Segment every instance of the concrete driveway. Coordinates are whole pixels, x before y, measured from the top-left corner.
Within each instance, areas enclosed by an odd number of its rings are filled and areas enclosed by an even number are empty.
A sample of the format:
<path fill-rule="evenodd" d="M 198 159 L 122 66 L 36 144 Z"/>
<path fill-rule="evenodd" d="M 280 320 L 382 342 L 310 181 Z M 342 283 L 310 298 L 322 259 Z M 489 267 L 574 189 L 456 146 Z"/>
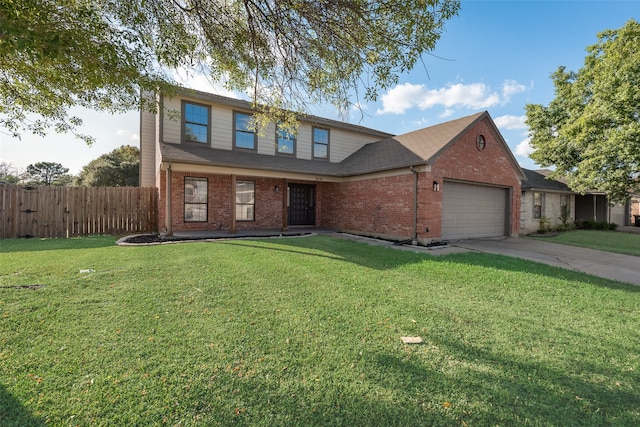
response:
<path fill-rule="evenodd" d="M 578 271 L 605 278 L 640 286 L 640 257 L 618 254 L 590 249 L 552 243 L 543 240 L 523 238 L 504 238 L 500 239 L 476 239 L 464 240 L 455 242 L 455 246 L 473 251 L 493 253 L 531 260 L 559 267 Z"/>

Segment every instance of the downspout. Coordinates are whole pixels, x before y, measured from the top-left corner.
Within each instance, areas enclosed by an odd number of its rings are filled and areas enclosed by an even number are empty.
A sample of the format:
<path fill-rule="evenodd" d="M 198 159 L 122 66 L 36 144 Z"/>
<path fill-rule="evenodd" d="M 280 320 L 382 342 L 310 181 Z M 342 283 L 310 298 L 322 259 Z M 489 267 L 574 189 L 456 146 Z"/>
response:
<path fill-rule="evenodd" d="M 166 171 L 166 191 L 165 210 L 166 214 L 165 216 L 166 236 L 173 236 L 172 225 L 171 207 L 172 201 L 171 192 L 171 181 L 172 165 L 169 161 Z"/>
<path fill-rule="evenodd" d="M 418 171 L 413 168 L 415 167 L 411 165 L 410 170 L 414 175 L 414 186 L 413 217 L 413 227 L 412 244 L 415 245 L 417 244 L 417 225 L 418 203 Z"/>

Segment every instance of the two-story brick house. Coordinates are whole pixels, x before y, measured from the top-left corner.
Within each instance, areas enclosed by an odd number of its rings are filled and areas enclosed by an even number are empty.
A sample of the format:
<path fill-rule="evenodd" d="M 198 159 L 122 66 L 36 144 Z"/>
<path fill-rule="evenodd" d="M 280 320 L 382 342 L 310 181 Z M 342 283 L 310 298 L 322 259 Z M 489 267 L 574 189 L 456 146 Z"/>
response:
<path fill-rule="evenodd" d="M 141 112 L 141 186 L 158 186 L 160 199 L 160 224 L 164 224 L 164 231 L 208 230 L 275 229 L 285 230 L 297 226 L 325 227 L 361 234 L 397 240 L 411 239 L 421 242 L 476 237 L 519 235 L 520 183 L 524 175 L 488 113 L 483 112 L 399 136 L 337 121 L 311 116 L 301 117 L 297 135 L 289 135 L 272 125 L 264 135 L 256 135 L 249 126 L 252 110 L 248 102 L 186 89 L 173 97 L 161 97 L 160 113 Z"/>

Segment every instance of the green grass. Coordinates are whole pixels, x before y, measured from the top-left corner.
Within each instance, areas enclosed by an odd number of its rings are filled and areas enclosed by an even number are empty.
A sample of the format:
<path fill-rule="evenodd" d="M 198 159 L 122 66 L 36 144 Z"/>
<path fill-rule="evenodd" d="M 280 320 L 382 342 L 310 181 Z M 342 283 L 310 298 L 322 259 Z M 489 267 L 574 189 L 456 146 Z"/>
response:
<path fill-rule="evenodd" d="M 544 237 L 543 239 L 550 242 L 589 248 L 611 252 L 630 255 L 640 256 L 640 234 L 635 234 L 610 231 L 582 230 L 574 230 L 576 231 L 564 232 L 552 237 Z"/>
<path fill-rule="evenodd" d="M 149 425 L 213 426 L 248 425 L 412 426 L 417 425 L 452 426 L 524 425 L 567 426 L 640 425 L 640 288 L 516 259 L 477 253 L 434 257 L 321 236 L 308 238 L 204 242 L 142 247 L 116 247 L 111 237 L 64 240 L 5 240 L 0 247 L 0 426 Z M 401 336 L 421 336 L 423 345 L 403 345 Z M 22 287 L 41 284 L 37 290 Z"/>

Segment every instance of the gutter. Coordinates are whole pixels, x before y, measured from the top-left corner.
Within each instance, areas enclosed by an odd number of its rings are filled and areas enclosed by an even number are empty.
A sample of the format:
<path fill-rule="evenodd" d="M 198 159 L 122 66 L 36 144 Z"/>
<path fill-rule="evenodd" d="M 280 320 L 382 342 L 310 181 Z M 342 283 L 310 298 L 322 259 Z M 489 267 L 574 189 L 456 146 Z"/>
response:
<path fill-rule="evenodd" d="M 415 166 L 410 166 L 410 170 L 414 175 L 414 189 L 413 212 L 413 226 L 412 245 L 417 245 L 417 224 L 418 202 L 418 171 L 413 167 Z"/>
<path fill-rule="evenodd" d="M 172 163 L 168 161 L 168 165 L 166 167 L 166 185 L 165 216 L 165 225 L 166 229 L 165 236 L 173 236 L 171 211 L 172 197 L 171 195 L 172 191 Z"/>

